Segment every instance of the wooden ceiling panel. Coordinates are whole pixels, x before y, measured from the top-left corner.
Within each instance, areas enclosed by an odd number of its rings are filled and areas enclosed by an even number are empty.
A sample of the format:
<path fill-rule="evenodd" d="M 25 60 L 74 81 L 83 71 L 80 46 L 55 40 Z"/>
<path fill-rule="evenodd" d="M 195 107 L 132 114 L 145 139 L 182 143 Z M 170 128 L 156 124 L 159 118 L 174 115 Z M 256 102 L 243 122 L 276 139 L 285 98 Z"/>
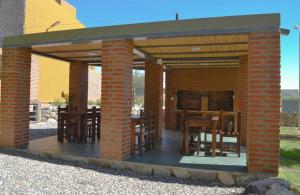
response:
<path fill-rule="evenodd" d="M 187 46 L 169 47 L 165 47 L 143 48 L 144 51 L 150 54 L 155 53 L 179 53 L 184 52 L 182 53 L 190 52 L 194 52 L 198 53 L 205 52 L 210 52 L 227 51 L 246 50 L 248 50 L 248 44 L 236 44 L 232 45 L 220 45 L 214 46 L 216 45 L 206 46 Z"/>
<path fill-rule="evenodd" d="M 212 36 L 208 36 L 188 37 L 168 38 L 159 39 L 141 40 L 136 40 L 134 41 L 134 45 L 138 47 L 147 46 L 162 45 L 160 46 L 187 44 L 192 44 L 190 45 L 197 44 L 208 44 L 221 43 L 244 42 L 248 42 L 248 35 L 246 34 L 242 34 L 240 35 L 230 35 Z"/>
<path fill-rule="evenodd" d="M 223 53 L 205 53 L 185 54 L 164 54 L 154 55 L 154 57 L 159 58 L 163 58 L 161 59 L 168 58 L 187 58 L 204 57 L 202 58 L 209 57 L 232 57 L 237 56 L 246 55 L 249 53 L 247 52 L 225 52 Z"/>

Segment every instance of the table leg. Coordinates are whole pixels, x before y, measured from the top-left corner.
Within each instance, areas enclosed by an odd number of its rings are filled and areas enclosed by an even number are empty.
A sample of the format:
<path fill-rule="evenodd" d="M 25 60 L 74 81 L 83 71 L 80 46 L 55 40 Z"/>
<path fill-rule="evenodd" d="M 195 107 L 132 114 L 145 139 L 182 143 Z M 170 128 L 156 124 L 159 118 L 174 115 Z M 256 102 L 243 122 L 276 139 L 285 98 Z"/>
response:
<path fill-rule="evenodd" d="M 81 120 L 81 116 L 78 116 L 77 119 L 78 125 L 76 131 L 77 131 L 76 142 L 79 143 L 81 142 L 81 136 L 82 138 L 81 129 L 82 121 Z"/>
<path fill-rule="evenodd" d="M 216 155 L 216 124 L 217 122 L 216 121 L 212 121 L 212 156 L 215 157 Z"/>
<path fill-rule="evenodd" d="M 131 123 L 131 155 L 133 155 L 135 151 L 135 147 L 134 149 L 135 145 L 135 123 L 133 120 Z"/>
<path fill-rule="evenodd" d="M 189 153 L 189 130 L 188 123 L 189 122 L 185 121 L 184 132 L 184 141 L 185 139 L 184 144 L 184 151 L 185 155 L 188 155 Z"/>

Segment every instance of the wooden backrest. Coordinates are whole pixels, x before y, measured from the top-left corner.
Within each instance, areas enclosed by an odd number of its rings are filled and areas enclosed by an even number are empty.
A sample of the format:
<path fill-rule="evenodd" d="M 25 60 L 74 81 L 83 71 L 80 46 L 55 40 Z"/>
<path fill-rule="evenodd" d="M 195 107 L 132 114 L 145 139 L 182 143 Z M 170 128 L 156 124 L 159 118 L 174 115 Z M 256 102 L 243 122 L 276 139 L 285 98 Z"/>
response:
<path fill-rule="evenodd" d="M 200 115 L 187 115 L 186 117 L 185 115 L 185 120 L 187 125 L 188 125 L 189 128 L 211 128 L 212 122 L 211 124 L 211 119 L 209 117 Z"/>

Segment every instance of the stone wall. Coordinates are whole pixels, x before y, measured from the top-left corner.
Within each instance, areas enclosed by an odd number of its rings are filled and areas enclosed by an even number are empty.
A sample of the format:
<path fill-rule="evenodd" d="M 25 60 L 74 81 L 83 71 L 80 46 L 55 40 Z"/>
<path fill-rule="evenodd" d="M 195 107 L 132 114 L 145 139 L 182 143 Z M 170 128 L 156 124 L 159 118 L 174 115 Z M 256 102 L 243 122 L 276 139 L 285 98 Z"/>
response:
<path fill-rule="evenodd" d="M 3 36 L 7 36 L 18 35 L 23 34 L 24 30 L 23 31 L 24 26 L 25 14 L 25 1 L 23 0 L 1 0 L 0 3 L 0 32 Z"/>
<path fill-rule="evenodd" d="M 91 67 L 89 68 L 88 77 L 88 100 L 94 101 L 102 99 L 101 98 L 101 70 L 96 67 Z"/>
<path fill-rule="evenodd" d="M 297 127 L 298 125 L 298 113 L 290 113 L 282 112 L 281 115 L 280 125 L 283 126 Z"/>
<path fill-rule="evenodd" d="M 39 78 L 39 60 L 38 56 L 32 55 L 31 68 L 31 75 L 30 92 L 30 100 L 38 100 Z"/>

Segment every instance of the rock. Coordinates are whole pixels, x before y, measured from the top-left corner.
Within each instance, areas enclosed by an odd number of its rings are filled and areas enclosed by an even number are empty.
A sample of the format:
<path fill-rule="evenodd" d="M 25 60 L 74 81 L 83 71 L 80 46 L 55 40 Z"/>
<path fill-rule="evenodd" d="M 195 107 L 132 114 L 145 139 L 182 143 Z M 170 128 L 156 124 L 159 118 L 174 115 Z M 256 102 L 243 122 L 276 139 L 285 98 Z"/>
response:
<path fill-rule="evenodd" d="M 47 121 L 47 125 L 50 127 L 56 128 L 57 126 L 57 121 L 55 119 L 51 118 L 50 117 Z"/>
<path fill-rule="evenodd" d="M 51 112 L 50 116 L 51 118 L 55 118 L 56 114 L 55 112 Z"/>
<path fill-rule="evenodd" d="M 230 186 L 235 185 L 235 180 L 231 174 L 223 173 L 218 173 L 218 178 L 219 180 L 222 184 Z"/>
<path fill-rule="evenodd" d="M 111 167 L 111 163 L 109 162 L 97 159 L 88 159 L 88 164 L 92 164 L 102 167 L 106 167 L 110 168 Z"/>
<path fill-rule="evenodd" d="M 152 174 L 153 170 L 151 166 L 146 165 L 132 164 L 128 164 L 126 165 L 130 168 L 129 169 L 135 172 L 137 172 L 147 174 Z"/>
<path fill-rule="evenodd" d="M 41 122 L 46 122 L 47 120 L 47 118 L 46 117 L 42 117 L 41 120 Z"/>
<path fill-rule="evenodd" d="M 192 171 L 191 174 L 191 179 L 199 180 L 201 181 L 205 181 L 212 182 L 217 180 L 217 174 L 213 172 L 197 171 Z"/>
<path fill-rule="evenodd" d="M 50 118 L 50 114 L 43 114 L 43 117 L 49 119 Z"/>
<path fill-rule="evenodd" d="M 294 193 L 288 190 L 290 190 L 290 186 L 288 182 L 280 178 L 276 178 L 272 177 L 274 178 L 270 178 L 262 180 L 256 181 L 249 183 L 245 190 L 244 194 L 253 194 L 253 189 L 255 189 L 255 191 L 258 191 L 258 194 L 265 194 L 269 191 L 270 191 L 269 194 L 276 191 L 275 195 L 276 194 L 280 192 L 283 194 L 287 194 L 285 193 L 290 192 L 293 194 Z"/>
<path fill-rule="evenodd" d="M 255 175 L 247 174 L 245 175 L 238 175 L 236 179 L 236 185 L 241 186 L 247 186 L 249 183 L 254 181 L 258 179 L 257 178 Z"/>
<path fill-rule="evenodd" d="M 154 173 L 155 175 L 166 176 L 171 176 L 172 172 L 169 168 L 158 166 L 156 167 L 154 167 Z"/>
<path fill-rule="evenodd" d="M 277 184 L 273 184 L 271 187 L 271 189 L 266 192 L 266 195 L 276 195 L 274 194 L 279 195 L 294 195 L 296 194 L 292 192 L 286 188 Z"/>
<path fill-rule="evenodd" d="M 190 174 L 187 170 L 176 168 L 173 169 L 173 175 L 174 173 L 175 177 L 187 179 L 188 178 L 190 178 Z"/>
<path fill-rule="evenodd" d="M 126 166 L 124 165 L 125 164 L 120 161 L 115 161 L 117 162 L 113 162 L 111 165 L 111 168 L 116 169 L 126 169 Z"/>
<path fill-rule="evenodd" d="M 261 195 L 259 193 L 259 189 L 255 186 L 250 186 L 252 185 L 248 186 L 247 187 L 244 192 L 243 195 Z"/>

